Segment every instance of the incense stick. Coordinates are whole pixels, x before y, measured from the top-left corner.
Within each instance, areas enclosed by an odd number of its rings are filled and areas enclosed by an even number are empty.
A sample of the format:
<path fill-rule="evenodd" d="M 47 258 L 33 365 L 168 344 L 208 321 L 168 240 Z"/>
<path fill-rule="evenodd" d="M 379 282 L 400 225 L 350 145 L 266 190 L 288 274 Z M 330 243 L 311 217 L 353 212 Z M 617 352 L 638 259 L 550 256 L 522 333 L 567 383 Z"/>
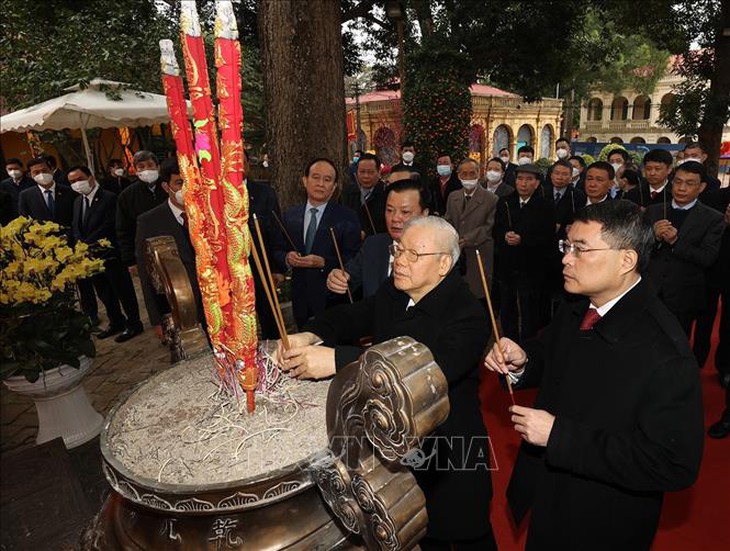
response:
<path fill-rule="evenodd" d="M 274 315 L 279 317 L 282 331 L 281 336 L 287 350 L 289 348 L 288 335 L 287 335 L 282 313 L 278 299 L 278 296 L 271 271 L 263 237 L 258 219 L 255 213 L 253 215 L 254 223 L 260 246 L 266 272 L 270 286 L 271 292 L 275 306 Z"/>
<path fill-rule="evenodd" d="M 507 215 L 508 223 L 508 227 L 511 231 L 512 229 L 512 223 L 510 210 L 508 201 L 505 201 L 505 207 Z"/>
<path fill-rule="evenodd" d="M 363 209 L 364 207 L 366 213 L 374 235 L 377 233 L 376 230 L 373 219 L 370 212 L 370 211 L 366 201 L 364 204 L 363 202 Z"/>
<path fill-rule="evenodd" d="M 291 237 L 287 231 L 283 223 L 274 210 L 271 211 L 271 212 L 280 229 L 291 246 L 293 250 L 299 252 Z"/>
<path fill-rule="evenodd" d="M 331 226 L 330 231 L 332 240 L 335 250 L 341 271 L 344 273 L 346 273 L 343 262 L 334 230 Z M 353 301 L 353 298 L 348 284 L 347 288 L 347 292 L 349 301 L 352 305 Z"/>
<path fill-rule="evenodd" d="M 496 320 L 493 310 L 491 298 L 487 283 L 486 277 L 480 251 L 476 248 L 477 261 L 479 268 L 482 284 L 484 290 L 496 344 L 503 362 L 506 366 L 505 355 L 500 342 L 500 337 Z M 515 405 L 514 395 L 511 380 L 508 374 L 506 377 L 506 381 L 512 404 Z"/>
<path fill-rule="evenodd" d="M 251 250 L 257 270 L 259 274 L 261 281 L 263 287 L 278 329 L 285 347 L 287 350 L 289 347 L 288 337 L 286 334 L 285 327 L 283 327 L 282 320 L 278 314 L 272 298 L 267 279 L 266 274 L 260 260 L 255 241 L 252 237 L 251 242 Z"/>

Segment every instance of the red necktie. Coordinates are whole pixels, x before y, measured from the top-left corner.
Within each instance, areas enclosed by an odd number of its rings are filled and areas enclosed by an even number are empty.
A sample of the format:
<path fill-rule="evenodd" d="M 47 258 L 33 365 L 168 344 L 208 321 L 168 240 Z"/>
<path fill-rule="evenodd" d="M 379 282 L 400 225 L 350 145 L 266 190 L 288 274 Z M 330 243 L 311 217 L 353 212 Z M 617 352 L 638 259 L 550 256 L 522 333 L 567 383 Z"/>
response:
<path fill-rule="evenodd" d="M 580 330 L 583 331 L 591 330 L 596 322 L 601 319 L 601 315 L 593 308 L 589 308 L 586 312 L 580 326 Z"/>
<path fill-rule="evenodd" d="M 653 200 L 659 195 L 659 192 L 655 191 L 651 191 L 650 194 L 650 199 Z"/>

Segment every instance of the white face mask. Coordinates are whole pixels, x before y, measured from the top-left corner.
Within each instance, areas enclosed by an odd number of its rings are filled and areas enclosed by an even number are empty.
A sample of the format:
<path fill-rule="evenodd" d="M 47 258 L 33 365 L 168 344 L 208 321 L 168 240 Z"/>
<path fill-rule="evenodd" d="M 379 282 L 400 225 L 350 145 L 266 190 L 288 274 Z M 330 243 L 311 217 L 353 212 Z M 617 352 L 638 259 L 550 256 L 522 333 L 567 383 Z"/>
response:
<path fill-rule="evenodd" d="M 415 156 L 413 152 L 407 151 L 402 154 L 403 161 L 407 163 L 409 163 L 413 162 Z"/>
<path fill-rule="evenodd" d="M 144 182 L 148 184 L 154 183 L 158 180 L 159 176 L 159 170 L 143 170 L 138 173 L 138 178 Z"/>
<path fill-rule="evenodd" d="M 49 173 L 39 173 L 32 178 L 40 185 L 46 187 L 51 185 L 53 181 L 53 175 Z"/>
<path fill-rule="evenodd" d="M 521 166 L 532 163 L 532 159 L 529 157 L 523 156 L 518 159 L 518 164 Z"/>
<path fill-rule="evenodd" d="M 623 165 L 623 163 L 611 163 L 612 168 L 613 166 L 614 172 L 617 172 Z"/>
<path fill-rule="evenodd" d="M 509 156 L 501 156 L 500 159 L 506 164 L 508 164 L 510 160 Z"/>
<path fill-rule="evenodd" d="M 500 171 L 494 170 L 490 170 L 486 172 L 486 178 L 488 182 L 493 184 L 499 182 L 502 178 L 502 172 Z"/>
<path fill-rule="evenodd" d="M 557 157 L 560 159 L 564 159 L 568 157 L 569 152 L 567 149 L 561 148 L 559 149 L 557 149 Z"/>
<path fill-rule="evenodd" d="M 572 179 L 575 179 L 579 177 L 580 175 L 580 170 L 574 167 L 575 168 L 572 168 Z"/>
<path fill-rule="evenodd" d="M 9 170 L 8 173 L 11 178 L 15 180 L 20 180 L 23 174 L 22 171 L 18 170 Z"/>
<path fill-rule="evenodd" d="M 470 191 L 474 190 L 478 183 L 477 179 L 470 180 L 466 180 L 460 179 L 460 181 L 463 187 L 466 191 Z"/>
<path fill-rule="evenodd" d="M 115 168 L 113 172 L 114 176 L 118 177 L 122 177 L 124 174 L 124 169 L 122 168 Z"/>
<path fill-rule="evenodd" d="M 175 201 L 180 205 L 184 205 L 184 194 L 182 189 L 175 191 Z"/>
<path fill-rule="evenodd" d="M 86 195 L 92 191 L 92 187 L 89 180 L 80 180 L 82 181 L 77 181 L 71 184 L 72 189 L 79 194 Z"/>
<path fill-rule="evenodd" d="M 690 157 L 688 158 L 683 159 L 682 163 L 691 162 L 696 162 L 702 164 L 703 162 L 701 159 L 697 158 Z"/>

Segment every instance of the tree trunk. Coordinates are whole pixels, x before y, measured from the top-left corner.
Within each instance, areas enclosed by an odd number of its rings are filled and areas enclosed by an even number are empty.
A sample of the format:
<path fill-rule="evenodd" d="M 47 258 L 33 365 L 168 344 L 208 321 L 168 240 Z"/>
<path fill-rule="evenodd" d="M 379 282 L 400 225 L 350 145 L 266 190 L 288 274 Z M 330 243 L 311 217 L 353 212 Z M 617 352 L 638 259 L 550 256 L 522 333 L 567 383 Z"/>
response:
<path fill-rule="evenodd" d="M 709 94 L 703 119 L 698 131 L 698 138 L 706 148 L 708 155 L 706 163 L 708 172 L 716 176 L 718 171 L 723 129 L 727 122 L 730 111 L 730 34 L 726 34 L 730 26 L 730 0 L 723 0 L 722 7 L 721 20 L 718 24 L 714 47 L 714 72 L 711 79 Z"/>
<path fill-rule="evenodd" d="M 328 157 L 339 167 L 340 185 L 345 184 L 346 164 L 345 155 L 346 137 L 343 68 L 343 52 L 341 40 L 341 10 L 339 0 L 261 0 L 259 23 L 268 124 L 267 131 L 268 153 L 271 160 L 271 178 L 283 209 L 304 200 L 301 178 L 308 162 L 317 157 Z"/>

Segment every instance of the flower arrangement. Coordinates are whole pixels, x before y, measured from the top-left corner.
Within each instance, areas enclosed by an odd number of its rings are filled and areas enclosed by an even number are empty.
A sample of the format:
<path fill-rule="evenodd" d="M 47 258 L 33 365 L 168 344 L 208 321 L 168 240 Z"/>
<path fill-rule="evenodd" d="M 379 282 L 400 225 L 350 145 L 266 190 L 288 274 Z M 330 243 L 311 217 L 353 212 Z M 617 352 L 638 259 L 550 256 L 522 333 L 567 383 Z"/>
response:
<path fill-rule="evenodd" d="M 0 348 L 2 355 L 0 379 L 22 374 L 30 382 L 36 381 L 44 371 L 66 364 L 79 368 L 79 356 L 94 357 L 95 349 L 91 336 L 91 326 L 89 318 L 76 308 L 75 282 L 103 271 L 103 260 L 94 258 L 95 246 L 79 242 L 72 246 L 67 236 L 58 224 L 19 217 L 0 229 Z M 105 248 L 111 245 L 105 240 L 100 240 L 97 248 Z"/>

